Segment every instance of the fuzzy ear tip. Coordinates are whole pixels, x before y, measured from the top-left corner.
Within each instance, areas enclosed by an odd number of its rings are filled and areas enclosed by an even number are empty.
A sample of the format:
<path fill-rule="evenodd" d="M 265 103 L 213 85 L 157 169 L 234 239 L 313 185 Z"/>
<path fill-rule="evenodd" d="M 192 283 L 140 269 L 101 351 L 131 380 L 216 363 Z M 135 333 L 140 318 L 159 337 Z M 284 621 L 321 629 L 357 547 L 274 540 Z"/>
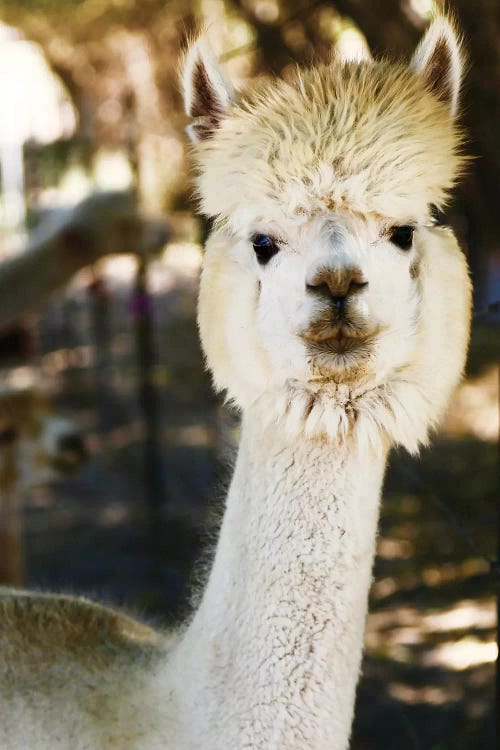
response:
<path fill-rule="evenodd" d="M 435 16 L 431 21 L 429 25 L 422 41 L 420 47 L 426 47 L 430 48 L 436 44 L 441 40 L 445 42 L 452 53 L 460 56 L 462 45 L 462 39 L 455 20 L 452 16 L 440 14 Z"/>
<path fill-rule="evenodd" d="M 454 18 L 448 15 L 438 15 L 430 25 L 435 27 L 436 38 L 444 39 L 447 43 L 450 50 L 458 59 L 462 57 L 463 54 L 462 49 L 462 35 Z"/>
<path fill-rule="evenodd" d="M 462 49 L 462 39 L 452 16 L 441 14 L 434 17 L 416 51 L 412 61 L 413 70 L 423 76 L 429 88 L 441 99 L 447 101 L 452 117 L 456 114 L 458 107 L 458 99 L 464 64 L 464 55 Z"/>
<path fill-rule="evenodd" d="M 185 111 L 188 117 L 194 120 L 188 133 L 192 142 L 196 143 L 206 138 L 217 128 L 219 123 L 228 112 L 234 97 L 234 92 L 231 84 L 226 78 L 219 66 L 216 56 L 205 34 L 201 34 L 188 47 L 183 60 L 181 70 L 181 81 L 184 97 Z"/>

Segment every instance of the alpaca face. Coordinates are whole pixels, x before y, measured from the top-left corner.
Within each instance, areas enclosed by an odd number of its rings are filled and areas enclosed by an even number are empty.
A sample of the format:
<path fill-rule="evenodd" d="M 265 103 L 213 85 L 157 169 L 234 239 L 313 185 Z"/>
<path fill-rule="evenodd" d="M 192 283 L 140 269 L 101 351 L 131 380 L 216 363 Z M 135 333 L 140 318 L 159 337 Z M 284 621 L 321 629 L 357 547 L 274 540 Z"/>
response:
<path fill-rule="evenodd" d="M 242 275 L 251 291 L 246 297 L 248 308 L 242 312 L 243 299 L 238 295 L 228 298 L 224 319 L 234 319 L 237 328 L 227 331 L 226 341 L 235 360 L 248 358 L 248 327 L 243 337 L 236 324 L 244 318 L 252 328 L 254 341 L 263 355 L 259 359 L 266 362 L 266 382 L 277 384 L 287 379 L 335 378 L 345 380 L 395 367 L 406 361 L 411 354 L 418 306 L 418 291 L 414 271 L 419 258 L 418 238 L 412 239 L 412 228 L 404 229 L 410 237 L 409 245 L 397 246 L 393 230 L 373 218 L 327 214 L 307 219 L 300 224 L 289 221 L 258 223 L 248 233 L 246 229 L 239 235 L 222 232 L 216 238 L 214 265 L 208 262 L 203 285 L 208 281 L 208 293 L 212 298 L 212 285 L 218 286 L 218 273 L 224 277 L 233 270 L 235 289 L 242 289 Z M 216 323 L 209 312 L 208 327 Z M 207 328 L 200 318 L 202 329 Z"/>
<path fill-rule="evenodd" d="M 430 204 L 442 205 L 460 167 L 460 137 L 454 122 L 460 67 L 457 41 L 449 24 L 441 19 L 431 27 L 408 68 L 381 62 L 331 63 L 274 83 L 237 100 L 203 41 L 189 51 L 184 76 L 187 111 L 194 119 L 191 130 L 199 173 L 197 187 L 203 211 L 216 218 L 216 228 L 207 245 L 200 293 L 199 320 L 202 342 L 216 383 L 244 407 L 263 391 L 291 380 L 379 383 L 414 361 L 420 345 L 420 311 L 428 276 L 418 271 L 439 252 L 430 217 Z"/>

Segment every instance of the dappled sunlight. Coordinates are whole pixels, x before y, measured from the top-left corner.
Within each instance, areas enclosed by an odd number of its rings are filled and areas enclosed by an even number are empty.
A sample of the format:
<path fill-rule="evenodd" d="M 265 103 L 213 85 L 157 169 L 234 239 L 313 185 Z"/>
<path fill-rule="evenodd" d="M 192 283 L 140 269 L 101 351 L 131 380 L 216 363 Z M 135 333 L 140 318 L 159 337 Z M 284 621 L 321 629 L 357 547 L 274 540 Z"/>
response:
<path fill-rule="evenodd" d="M 370 613 L 368 622 L 367 643 L 370 647 L 374 648 L 385 645 L 408 643 L 408 636 L 412 642 L 419 642 L 427 636 L 433 636 L 439 633 L 450 633 L 455 630 L 479 629 L 493 632 L 496 620 L 494 602 L 493 598 L 475 601 L 468 600 L 452 605 L 445 609 L 426 612 L 416 608 L 405 606 L 394 607 Z"/>
<path fill-rule="evenodd" d="M 472 438 L 465 430 L 441 440 L 422 454 L 417 463 L 400 454 L 394 456 L 388 473 L 382 515 L 375 578 L 371 593 L 371 605 L 366 634 L 368 695 L 380 688 L 388 699 L 403 705 L 415 720 L 415 736 L 427 736 L 419 718 L 422 711 L 440 722 L 441 712 L 455 711 L 469 722 L 485 721 L 491 710 L 492 689 L 496 651 L 496 612 L 488 559 L 495 556 L 495 502 L 497 494 L 497 456 L 495 445 Z M 442 737 L 447 736 L 447 730 L 441 729 Z"/>
<path fill-rule="evenodd" d="M 42 370 L 50 375 L 55 375 L 69 368 L 88 368 L 94 366 L 95 353 L 92 346 L 88 345 L 82 345 L 69 348 L 63 348 L 55 350 L 41 357 L 39 365 Z"/>
<path fill-rule="evenodd" d="M 42 191 L 40 198 L 40 204 L 48 208 L 55 206 L 76 203 L 82 200 L 90 194 L 92 190 L 92 181 L 90 176 L 82 166 L 75 164 L 69 166 L 62 177 L 57 190 Z"/>
<path fill-rule="evenodd" d="M 254 0 L 253 10 L 258 19 L 265 23 L 272 23 L 276 21 L 279 15 L 279 6 L 276 0 Z"/>
<path fill-rule="evenodd" d="M 167 441 L 172 444 L 194 447 L 212 447 L 216 444 L 217 436 L 213 428 L 204 424 L 196 424 L 194 425 L 181 426 L 174 429 L 165 429 L 164 434 Z"/>
<path fill-rule="evenodd" d="M 473 666 L 494 662 L 497 657 L 497 644 L 493 641 L 485 642 L 473 637 L 467 637 L 455 642 L 438 645 L 430 652 L 421 658 L 423 666 L 442 666 L 446 668 L 459 671 L 468 669 Z"/>
<path fill-rule="evenodd" d="M 442 431 L 446 435 L 453 437 L 468 434 L 485 441 L 496 442 L 500 433 L 499 386 L 499 369 L 497 364 L 488 366 L 478 377 L 467 378 L 459 387 L 450 406 Z"/>
<path fill-rule="evenodd" d="M 485 688 L 491 683 L 493 662 L 497 659 L 495 599 L 491 597 L 453 602 L 446 606 L 424 609 L 414 606 L 396 606 L 370 613 L 367 621 L 366 646 L 368 658 L 373 668 L 380 659 L 388 695 L 405 704 L 429 704 L 440 706 L 463 701 L 469 690 Z M 470 700 L 470 695 L 466 705 L 467 714 L 478 716 L 486 715 L 489 704 L 482 699 Z M 464 674 L 460 680 L 452 676 L 459 672 Z"/>
<path fill-rule="evenodd" d="M 377 546 L 377 553 L 380 557 L 388 559 L 399 558 L 409 558 L 414 552 L 414 546 L 409 540 L 399 540 L 380 537 Z"/>
<path fill-rule="evenodd" d="M 101 274 L 111 285 L 122 286 L 130 286 L 134 281 L 136 276 L 138 263 L 136 257 L 131 255 L 116 255 L 101 260 L 99 264 L 99 270 Z"/>
<path fill-rule="evenodd" d="M 463 697 L 462 691 L 456 686 L 452 688 L 426 685 L 417 687 L 401 683 L 393 682 L 388 687 L 388 692 L 391 696 L 404 703 L 411 704 L 428 703 L 436 705 L 443 705 L 452 702 L 459 702 Z"/>
<path fill-rule="evenodd" d="M 25 364 L 24 366 L 14 367 L 2 372 L 0 378 L 1 387 L 16 390 L 30 389 L 40 384 L 39 375 L 34 367 Z"/>
<path fill-rule="evenodd" d="M 174 242 L 166 245 L 165 249 L 160 256 L 151 261 L 148 269 L 149 291 L 153 296 L 172 291 L 185 281 L 196 281 L 200 270 L 202 258 L 202 251 L 199 243 L 189 242 Z M 98 276 L 104 280 L 110 289 L 128 289 L 132 292 L 136 280 L 138 264 L 137 257 L 130 254 L 109 256 L 101 259 L 95 268 Z M 87 269 L 82 269 L 73 279 L 70 287 L 73 294 L 83 295 L 87 293 L 88 287 L 95 278 Z M 185 231 L 189 231 L 189 227 L 181 227 Z"/>
<path fill-rule="evenodd" d="M 439 566 L 435 565 L 426 565 L 407 571 L 401 571 L 397 577 L 389 576 L 377 579 L 372 586 L 372 597 L 376 600 L 382 600 L 396 592 L 410 591 L 423 583 L 431 589 L 447 583 L 456 582 L 467 579 L 474 575 L 482 574 L 486 572 L 485 560 L 471 558 L 460 562 L 443 564 Z"/>
<path fill-rule="evenodd" d="M 94 158 L 93 170 L 96 183 L 99 188 L 105 190 L 126 190 L 133 187 L 134 178 L 131 166 L 125 151 L 113 150 L 103 148 L 98 151 Z"/>
<path fill-rule="evenodd" d="M 418 16 L 420 20 L 424 21 L 428 21 L 436 10 L 436 0 L 407 0 L 403 3 L 403 7 L 406 5 Z"/>
<path fill-rule="evenodd" d="M 105 526 L 113 526 L 122 524 L 130 520 L 131 512 L 130 506 L 126 503 L 120 502 L 114 502 L 106 505 L 99 513 L 99 523 Z"/>
<path fill-rule="evenodd" d="M 423 616 L 422 619 L 424 627 L 428 632 L 442 631 L 447 632 L 454 630 L 466 628 L 494 628 L 496 621 L 496 613 L 493 601 L 478 601 L 466 600 L 441 613 L 431 613 Z"/>
<path fill-rule="evenodd" d="M 363 34 L 357 29 L 353 27 L 349 27 L 343 29 L 338 36 L 336 44 L 336 52 L 340 59 L 347 61 L 356 61 L 368 59 L 370 54 L 367 42 Z"/>

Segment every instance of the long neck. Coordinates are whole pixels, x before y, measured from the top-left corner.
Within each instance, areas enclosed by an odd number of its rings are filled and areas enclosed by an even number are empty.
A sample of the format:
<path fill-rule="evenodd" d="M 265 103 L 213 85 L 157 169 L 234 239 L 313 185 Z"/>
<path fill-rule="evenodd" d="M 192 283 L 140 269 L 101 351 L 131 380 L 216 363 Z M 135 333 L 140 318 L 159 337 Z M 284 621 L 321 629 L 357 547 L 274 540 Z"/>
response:
<path fill-rule="evenodd" d="M 210 750 L 249 748 L 256 750 L 343 750 L 348 744 L 363 641 L 367 601 L 374 551 L 380 491 L 386 456 L 360 456 L 352 442 L 337 446 L 317 441 L 286 442 L 279 424 L 263 432 L 257 415 L 245 415 L 238 457 L 213 565 L 202 601 L 174 656 L 175 671 L 182 674 L 183 691 L 179 698 L 189 716 L 190 737 L 185 746 Z"/>

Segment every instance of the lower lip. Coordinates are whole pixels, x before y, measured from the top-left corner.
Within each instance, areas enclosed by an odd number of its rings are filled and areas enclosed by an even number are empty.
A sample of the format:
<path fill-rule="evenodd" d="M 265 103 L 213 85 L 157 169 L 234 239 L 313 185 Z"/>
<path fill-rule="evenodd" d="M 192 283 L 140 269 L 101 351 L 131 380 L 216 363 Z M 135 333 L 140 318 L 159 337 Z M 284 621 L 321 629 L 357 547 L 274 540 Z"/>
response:
<path fill-rule="evenodd" d="M 364 340 L 358 338 L 342 336 L 336 336 L 334 337 L 326 338 L 319 341 L 311 342 L 317 350 L 334 354 L 353 353 L 362 346 Z"/>

